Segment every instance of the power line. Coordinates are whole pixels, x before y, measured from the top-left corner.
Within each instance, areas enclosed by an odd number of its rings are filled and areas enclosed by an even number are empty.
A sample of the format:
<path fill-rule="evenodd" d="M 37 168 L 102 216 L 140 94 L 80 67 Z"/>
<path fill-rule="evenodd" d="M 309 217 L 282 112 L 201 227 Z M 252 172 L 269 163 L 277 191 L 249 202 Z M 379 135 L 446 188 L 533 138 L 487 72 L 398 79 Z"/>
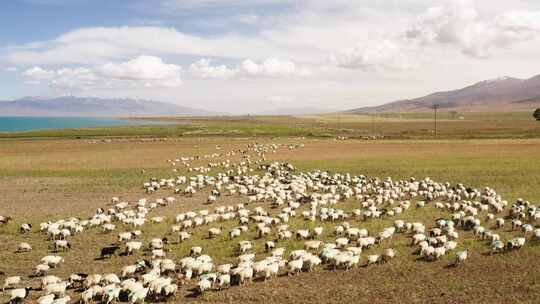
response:
<path fill-rule="evenodd" d="M 437 136 L 437 110 L 439 107 L 439 105 L 437 104 L 433 104 L 433 106 L 432 106 L 434 110 L 434 134 L 436 138 Z"/>

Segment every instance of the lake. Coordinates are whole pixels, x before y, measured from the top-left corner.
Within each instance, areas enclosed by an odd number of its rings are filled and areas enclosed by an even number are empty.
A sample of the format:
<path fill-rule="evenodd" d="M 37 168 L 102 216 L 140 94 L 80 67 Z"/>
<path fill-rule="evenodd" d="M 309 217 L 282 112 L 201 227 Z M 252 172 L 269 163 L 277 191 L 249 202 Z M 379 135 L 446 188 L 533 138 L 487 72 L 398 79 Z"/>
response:
<path fill-rule="evenodd" d="M 169 124 L 171 122 L 154 120 L 136 120 L 116 118 L 86 117 L 0 117 L 0 132 L 10 132 L 25 131 L 45 129 L 83 128 L 97 127 L 118 126 L 140 125 L 161 124 Z"/>

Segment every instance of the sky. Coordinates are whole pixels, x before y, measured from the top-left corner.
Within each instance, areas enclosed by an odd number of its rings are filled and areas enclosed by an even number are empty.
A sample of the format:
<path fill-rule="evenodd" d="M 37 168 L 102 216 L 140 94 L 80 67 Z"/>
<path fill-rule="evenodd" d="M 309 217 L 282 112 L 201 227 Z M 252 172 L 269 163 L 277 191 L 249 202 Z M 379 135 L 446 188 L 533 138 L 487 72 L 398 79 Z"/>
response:
<path fill-rule="evenodd" d="M 0 2 L 0 101 L 30 96 L 62 96 L 67 95 L 118 98 L 149 99 L 220 112 L 243 114 L 290 108 L 348 109 L 417 97 L 434 92 L 459 88 L 483 80 L 507 76 L 526 78 L 540 74 L 540 1 L 535 0 L 268 0 L 6 0 Z"/>

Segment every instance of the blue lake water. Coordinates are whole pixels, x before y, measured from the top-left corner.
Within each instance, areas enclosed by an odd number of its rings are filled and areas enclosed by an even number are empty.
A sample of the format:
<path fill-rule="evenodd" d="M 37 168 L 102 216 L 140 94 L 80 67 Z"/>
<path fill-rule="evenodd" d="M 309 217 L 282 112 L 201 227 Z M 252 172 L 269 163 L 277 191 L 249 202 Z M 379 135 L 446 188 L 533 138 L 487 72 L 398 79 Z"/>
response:
<path fill-rule="evenodd" d="M 116 118 L 86 117 L 0 117 L 0 132 L 10 132 L 48 129 L 81 128 L 116 126 L 143 125 L 160 124 L 168 124 L 168 122 L 147 120 L 135 120 Z"/>

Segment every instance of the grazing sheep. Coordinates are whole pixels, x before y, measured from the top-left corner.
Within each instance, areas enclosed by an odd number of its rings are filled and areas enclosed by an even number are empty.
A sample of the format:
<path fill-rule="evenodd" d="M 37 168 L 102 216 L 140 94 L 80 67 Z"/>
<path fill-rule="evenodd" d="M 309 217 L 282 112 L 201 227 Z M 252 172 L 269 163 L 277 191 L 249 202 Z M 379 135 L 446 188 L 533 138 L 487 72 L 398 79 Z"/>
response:
<path fill-rule="evenodd" d="M 190 256 L 195 257 L 200 256 L 202 253 L 202 247 L 197 246 L 190 248 Z"/>
<path fill-rule="evenodd" d="M 275 248 L 275 243 L 272 241 L 268 241 L 266 242 L 265 243 L 265 250 L 266 252 L 270 252 L 271 250 Z"/>
<path fill-rule="evenodd" d="M 38 264 L 35 268 L 34 276 L 40 276 L 44 275 L 50 270 L 50 266 L 47 264 Z"/>
<path fill-rule="evenodd" d="M 210 228 L 208 232 L 209 237 L 210 239 L 215 237 L 221 234 L 222 230 L 221 228 Z"/>
<path fill-rule="evenodd" d="M 115 256 L 117 249 L 118 251 L 120 247 L 118 246 L 108 246 L 103 248 L 102 247 L 100 254 L 100 258 L 111 258 L 114 254 Z"/>
<path fill-rule="evenodd" d="M 540 241 L 540 228 L 538 228 L 533 231 L 533 236 L 534 240 L 539 241 Z"/>
<path fill-rule="evenodd" d="M 23 288 L 15 289 L 11 290 L 10 294 L 10 298 L 9 303 L 20 303 L 24 301 L 28 296 L 31 289 L 30 287 L 25 287 L 27 288 Z"/>
<path fill-rule="evenodd" d="M 198 285 L 198 290 L 201 295 L 205 291 L 210 289 L 212 285 L 212 282 L 210 280 L 206 279 L 203 279 L 199 281 L 197 285 Z"/>
<path fill-rule="evenodd" d="M 65 240 L 56 240 L 54 243 L 54 251 L 57 252 L 61 250 L 64 251 L 70 250 L 71 248 L 71 243 Z"/>
<path fill-rule="evenodd" d="M 117 302 L 119 297 L 120 297 L 120 293 L 121 289 L 114 284 L 109 284 L 103 288 L 102 303 L 109 304 L 113 302 Z"/>
<path fill-rule="evenodd" d="M 49 276 L 43 277 L 41 280 L 41 289 L 44 290 L 45 290 L 48 285 L 60 283 L 62 282 L 62 279 L 56 276 L 50 275 Z"/>
<path fill-rule="evenodd" d="M 26 233 L 31 231 L 32 225 L 28 223 L 24 223 L 20 225 L 19 232 L 22 233 Z"/>
<path fill-rule="evenodd" d="M 455 265 L 458 265 L 464 262 L 468 257 L 468 249 L 464 250 L 466 251 L 460 251 L 456 253 L 456 256 Z"/>
<path fill-rule="evenodd" d="M 59 297 L 64 297 L 68 286 L 68 283 L 66 282 L 58 282 L 60 283 L 55 283 L 47 285 L 45 288 L 45 293 L 48 294 L 54 294 Z"/>
<path fill-rule="evenodd" d="M 32 251 L 32 249 L 31 245 L 25 242 L 23 242 L 18 245 L 17 253 L 18 252 L 28 252 Z"/>
<path fill-rule="evenodd" d="M 230 275 L 228 274 L 222 274 L 218 276 L 217 280 L 218 290 L 222 290 L 221 289 L 230 287 Z"/>
<path fill-rule="evenodd" d="M 8 217 L 4 216 L 0 216 L 0 224 L 4 225 L 5 224 L 9 223 L 12 219 L 11 217 L 7 216 Z"/>
<path fill-rule="evenodd" d="M 145 303 L 145 300 L 147 297 L 149 289 L 147 288 L 140 288 L 134 291 L 129 294 L 129 302 L 130 304 Z"/>
<path fill-rule="evenodd" d="M 389 261 L 394 258 L 396 254 L 394 249 L 392 248 L 387 248 L 381 258 L 381 262 L 385 263 Z"/>
<path fill-rule="evenodd" d="M 130 255 L 139 250 L 142 248 L 143 243 L 139 241 L 131 241 L 126 243 L 126 249 L 125 251 L 126 255 Z"/>
<path fill-rule="evenodd" d="M 310 241 L 306 241 L 304 244 L 304 248 L 307 250 L 316 250 L 320 247 L 321 243 L 321 241 L 317 241 L 314 240 Z"/>
<path fill-rule="evenodd" d="M 298 273 L 302 271 L 303 264 L 303 260 L 299 259 L 297 260 L 293 260 L 288 262 L 287 265 L 288 269 L 287 273 L 288 275 L 292 275 Z"/>
<path fill-rule="evenodd" d="M 378 255 L 368 255 L 367 259 L 367 263 L 366 266 L 373 264 L 375 264 L 379 262 L 380 258 L 380 256 Z"/>
<path fill-rule="evenodd" d="M 51 294 L 43 296 L 39 298 L 38 297 L 37 303 L 40 304 L 53 304 L 54 302 L 55 296 L 54 294 Z"/>
<path fill-rule="evenodd" d="M 6 288 L 11 287 L 17 285 L 21 283 L 21 277 L 19 276 L 10 276 L 5 278 L 4 283 L 2 290 L 3 292 Z"/>
<path fill-rule="evenodd" d="M 500 240 L 496 240 L 492 242 L 490 246 L 491 246 L 491 253 L 502 252 L 504 250 L 505 246 Z"/>
<path fill-rule="evenodd" d="M 240 242 L 239 243 L 239 249 L 241 253 L 244 253 L 251 249 L 253 245 L 252 244 L 250 241 L 242 241 Z"/>

